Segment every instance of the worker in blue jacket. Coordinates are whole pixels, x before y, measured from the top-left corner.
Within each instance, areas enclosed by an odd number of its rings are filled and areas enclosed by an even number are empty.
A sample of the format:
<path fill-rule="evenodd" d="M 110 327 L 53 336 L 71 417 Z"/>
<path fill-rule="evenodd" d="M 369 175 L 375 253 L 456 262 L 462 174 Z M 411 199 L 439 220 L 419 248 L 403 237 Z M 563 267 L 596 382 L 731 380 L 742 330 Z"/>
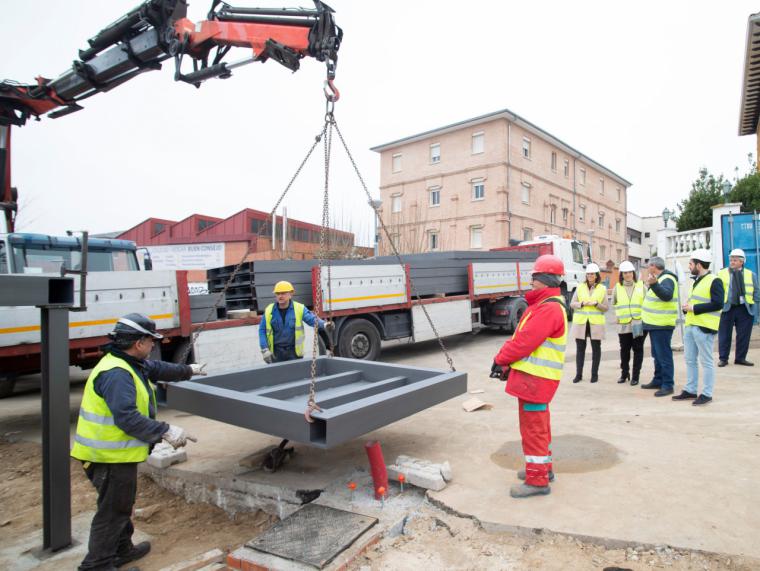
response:
<path fill-rule="evenodd" d="M 260 346 L 263 358 L 266 363 L 287 361 L 302 358 L 304 354 L 304 323 L 313 327 L 316 321 L 321 329 L 326 330 L 331 334 L 334 329 L 334 323 L 321 320 L 302 304 L 292 300 L 294 288 L 289 281 L 280 281 L 275 286 L 273 292 L 276 298 L 276 303 L 269 304 L 265 310 L 263 320 L 259 327 Z"/>

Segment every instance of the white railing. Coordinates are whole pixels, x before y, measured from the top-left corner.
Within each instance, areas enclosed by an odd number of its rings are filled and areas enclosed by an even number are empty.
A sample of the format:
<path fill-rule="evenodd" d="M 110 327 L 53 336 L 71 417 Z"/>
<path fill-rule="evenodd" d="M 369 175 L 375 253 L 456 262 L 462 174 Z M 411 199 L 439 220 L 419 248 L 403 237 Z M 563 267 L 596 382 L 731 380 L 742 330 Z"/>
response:
<path fill-rule="evenodd" d="M 712 227 L 706 227 L 673 234 L 666 238 L 667 241 L 666 256 L 671 257 L 685 257 L 694 250 L 702 248 L 710 250 L 712 242 Z"/>

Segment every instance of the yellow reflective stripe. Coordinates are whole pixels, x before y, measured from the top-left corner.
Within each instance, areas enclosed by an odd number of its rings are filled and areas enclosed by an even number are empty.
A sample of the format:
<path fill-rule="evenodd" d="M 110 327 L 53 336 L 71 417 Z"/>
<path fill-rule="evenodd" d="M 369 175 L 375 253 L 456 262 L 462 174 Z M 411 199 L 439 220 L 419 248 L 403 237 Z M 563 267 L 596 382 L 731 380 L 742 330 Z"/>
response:
<path fill-rule="evenodd" d="M 112 416 L 100 415 L 89 412 L 84 410 L 80 408 L 79 416 L 87 421 L 103 425 L 115 425 L 114 419 Z"/>
<path fill-rule="evenodd" d="M 381 299 L 401 297 L 406 297 L 406 292 L 399 292 L 401 293 L 383 294 L 367 296 L 351 297 L 332 299 L 328 299 L 324 301 L 327 303 L 336 303 L 354 301 L 362 301 L 376 299 Z"/>
<path fill-rule="evenodd" d="M 135 439 L 120 441 L 113 441 L 97 440 L 84 437 L 76 433 L 74 440 L 80 444 L 87 447 L 97 449 L 104 449 L 109 450 L 148 446 L 148 443 Z"/>
<path fill-rule="evenodd" d="M 69 322 L 69 328 L 79 327 L 83 327 L 116 324 L 119 318 L 107 318 L 109 319 Z M 25 333 L 23 332 L 41 331 L 41 325 L 30 325 L 28 326 L 23 326 L 4 328 L 0 328 L 0 334 Z M 153 320 L 169 319 L 175 316 L 172 312 L 167 314 L 148 315 Z"/>

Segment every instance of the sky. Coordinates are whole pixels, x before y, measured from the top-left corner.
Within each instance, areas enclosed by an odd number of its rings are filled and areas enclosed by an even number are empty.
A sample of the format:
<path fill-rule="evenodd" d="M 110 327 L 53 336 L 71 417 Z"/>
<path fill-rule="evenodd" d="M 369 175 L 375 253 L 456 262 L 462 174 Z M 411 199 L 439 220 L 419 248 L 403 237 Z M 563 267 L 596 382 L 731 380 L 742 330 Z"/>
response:
<path fill-rule="evenodd" d="M 735 167 L 747 171 L 747 154 L 755 150 L 755 136 L 738 137 L 738 129 L 747 18 L 759 8 L 755 2 L 655 1 L 629 2 L 399 1 L 368 2 L 328 0 L 344 33 L 335 83 L 342 95 L 335 107 L 336 119 L 372 196 L 379 197 L 379 156 L 370 147 L 507 107 L 631 182 L 627 209 L 641 216 L 657 215 L 686 197 L 701 167 L 733 179 Z M 86 229 L 93 233 L 125 230 L 150 217 L 178 220 L 196 212 L 224 218 L 246 207 L 270 212 L 323 125 L 325 106 L 323 93 L 324 65 L 307 57 L 295 74 L 272 61 L 238 68 L 230 79 L 208 81 L 199 89 L 173 81 L 173 62 L 83 102 L 84 110 L 56 120 L 46 118 L 14 129 L 12 175 L 21 196 L 17 230 L 53 234 Z M 86 40 L 138 4 L 135 0 L 0 0 L 0 78 L 28 83 L 38 76 L 55 77 L 65 72 Z M 334 225 L 356 233 L 358 242 L 369 245 L 373 218 L 363 189 L 340 145 L 334 145 L 329 209 Z M 318 224 L 321 220 L 324 166 L 321 148 L 310 160 L 283 201 L 289 216 Z M 287 1 L 234 0 L 234 6 L 297 7 Z M 195 0 L 187 16 L 194 21 L 203 20 L 212 2 Z M 240 49 L 230 60 L 248 56 Z"/>

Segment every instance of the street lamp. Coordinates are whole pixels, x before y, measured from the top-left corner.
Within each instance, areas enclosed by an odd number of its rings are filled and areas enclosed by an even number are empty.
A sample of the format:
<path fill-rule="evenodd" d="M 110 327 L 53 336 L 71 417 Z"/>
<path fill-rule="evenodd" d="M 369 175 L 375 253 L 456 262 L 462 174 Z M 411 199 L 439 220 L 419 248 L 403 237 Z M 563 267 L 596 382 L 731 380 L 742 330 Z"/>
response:
<path fill-rule="evenodd" d="M 670 211 L 667 207 L 663 210 L 662 215 L 662 216 L 664 223 L 666 229 L 668 226 L 668 221 L 672 218 L 675 213 L 674 211 Z"/>
<path fill-rule="evenodd" d="M 379 239 L 377 226 L 378 226 L 379 209 L 382 204 L 382 200 L 378 199 L 370 199 L 368 202 L 373 209 L 374 213 L 374 256 L 377 257 L 379 253 L 378 251 L 379 245 Z"/>
<path fill-rule="evenodd" d="M 730 193 L 732 189 L 730 182 L 728 180 L 724 180 L 722 184 L 722 188 L 721 188 L 723 196 L 724 196 L 724 203 L 728 200 L 728 196 Z"/>

